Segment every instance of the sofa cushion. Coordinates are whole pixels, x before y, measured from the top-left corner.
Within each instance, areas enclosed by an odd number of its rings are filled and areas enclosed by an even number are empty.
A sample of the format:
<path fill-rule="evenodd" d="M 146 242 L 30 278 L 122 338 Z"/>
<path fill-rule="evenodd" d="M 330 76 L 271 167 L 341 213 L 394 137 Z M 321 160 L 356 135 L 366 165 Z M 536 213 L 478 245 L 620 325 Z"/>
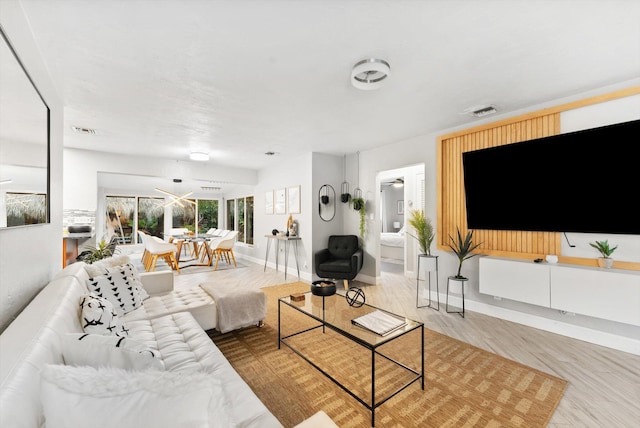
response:
<path fill-rule="evenodd" d="M 323 272 L 348 273 L 352 271 L 353 267 L 350 259 L 335 259 L 320 264 L 319 266 Z"/>
<path fill-rule="evenodd" d="M 82 327 L 85 333 L 89 333 L 103 335 L 128 336 L 128 331 L 124 323 L 119 317 L 112 303 L 108 300 L 93 293 L 89 293 L 80 297 L 80 301 L 81 315 L 80 315 Z"/>
<path fill-rule="evenodd" d="M 219 381 L 203 373 L 180 373 L 145 371 L 135 372 L 111 368 L 76 367 L 57 365 L 45 365 L 42 371 L 41 395 L 47 428 L 84 428 L 89 426 L 93 428 L 130 427 L 168 428 L 181 427 L 227 427 L 235 425 L 229 417 L 225 409 L 227 403 Z M 69 411 L 69 403 L 74 403 L 73 411 Z"/>
<path fill-rule="evenodd" d="M 164 364 L 167 371 L 187 371 L 192 370 L 209 372 L 216 364 L 215 351 L 217 349 L 209 337 L 191 314 L 187 312 L 183 312 L 152 319 L 127 320 L 127 324 L 131 338 L 141 343 L 146 347 L 158 353 Z"/>
<path fill-rule="evenodd" d="M 132 370 L 144 370 L 149 369 L 164 370 L 164 365 L 153 350 L 148 349 L 144 345 L 129 338 L 81 333 L 69 333 L 64 336 L 62 350 L 63 357 L 65 364 L 75 366 L 110 367 Z"/>
<path fill-rule="evenodd" d="M 119 315 L 123 315 L 141 306 L 143 301 L 143 297 L 147 297 L 146 292 L 140 293 L 143 289 L 142 284 L 132 273 L 131 265 L 109 267 L 106 274 L 99 276 L 90 278 L 85 282 L 90 292 L 94 292 L 99 296 L 107 298 L 113 305 Z"/>
<path fill-rule="evenodd" d="M 200 287 L 194 287 L 188 289 L 178 290 L 165 294 L 157 296 L 153 296 L 143 302 L 142 307 L 126 314 L 123 318 L 127 324 L 131 321 L 135 320 L 155 318 L 169 314 L 188 311 L 192 314 L 200 326 L 205 330 L 214 329 L 217 325 L 217 308 L 212 297 Z"/>
<path fill-rule="evenodd" d="M 107 273 L 107 269 L 112 267 L 124 265 L 130 263 L 130 259 L 128 255 L 116 255 L 100 260 L 90 264 L 89 263 L 85 263 L 84 267 L 89 277 L 93 277 L 102 275 Z"/>
<path fill-rule="evenodd" d="M 328 249 L 330 254 L 332 258 L 339 259 L 350 259 L 359 247 L 358 237 L 355 235 L 330 235 L 328 242 Z"/>
<path fill-rule="evenodd" d="M 136 285 L 140 294 L 141 299 L 144 300 L 149 297 L 149 296 L 142 286 L 140 274 L 134 264 L 132 264 L 128 255 L 118 255 L 89 264 L 85 264 L 84 268 L 91 279 L 92 278 L 97 276 L 108 275 L 113 271 L 118 270 L 122 267 L 128 277 L 133 277 L 136 281 Z"/>

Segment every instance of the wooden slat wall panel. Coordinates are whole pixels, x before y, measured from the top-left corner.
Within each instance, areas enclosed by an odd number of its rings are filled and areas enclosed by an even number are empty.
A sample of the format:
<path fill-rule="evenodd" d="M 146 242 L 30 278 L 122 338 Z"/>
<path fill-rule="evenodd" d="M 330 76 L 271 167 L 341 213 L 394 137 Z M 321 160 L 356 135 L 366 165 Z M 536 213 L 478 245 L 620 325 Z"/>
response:
<path fill-rule="evenodd" d="M 465 130 L 439 137 L 437 147 L 437 204 L 437 224 L 436 239 L 438 250 L 448 250 L 449 236 L 455 236 L 458 225 L 463 235 L 467 233 L 462 164 L 461 154 L 467 151 L 513 143 L 546 136 L 555 135 L 560 132 L 560 114 L 564 111 L 600 103 L 627 96 L 640 94 L 640 85 L 629 88 L 557 106 Z M 532 259 L 551 254 L 561 255 L 561 233 L 513 231 L 475 230 L 474 241 L 483 243 L 479 250 L 483 254 L 507 257 Z M 560 262 L 589 266 L 597 266 L 596 258 L 560 257 Z M 614 260 L 614 268 L 640 270 L 640 263 Z M 541 172 L 552 173 L 545 170 L 541 164 Z"/>
<path fill-rule="evenodd" d="M 552 113 L 536 117 L 531 117 L 517 122 L 499 125 L 493 128 L 480 129 L 469 133 L 439 140 L 440 190 L 440 205 L 438 218 L 437 243 L 439 249 L 448 249 L 449 236 L 455 236 L 458 226 L 463 235 L 467 233 L 462 162 L 462 153 L 480 149 L 514 143 L 531 139 L 559 134 L 559 113 Z M 477 230 L 473 232 L 475 241 L 483 243 L 479 250 L 484 254 L 514 257 L 543 257 L 547 254 L 560 254 L 560 237 L 558 233 L 513 231 Z M 541 171 L 544 171 L 544 165 L 540 165 Z"/>

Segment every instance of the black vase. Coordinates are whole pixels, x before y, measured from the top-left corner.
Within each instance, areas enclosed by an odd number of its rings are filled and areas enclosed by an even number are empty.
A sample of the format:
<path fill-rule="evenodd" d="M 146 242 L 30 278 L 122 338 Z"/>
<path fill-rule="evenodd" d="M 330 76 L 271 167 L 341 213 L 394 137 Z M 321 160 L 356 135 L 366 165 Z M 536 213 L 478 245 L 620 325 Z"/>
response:
<path fill-rule="evenodd" d="M 351 197 L 352 196 L 348 193 L 345 193 L 341 195 L 341 202 L 344 203 L 348 203 Z"/>
<path fill-rule="evenodd" d="M 353 202 L 353 206 L 354 210 L 359 211 L 361 208 L 361 201 L 357 201 L 357 200 Z"/>
<path fill-rule="evenodd" d="M 325 195 L 321 196 L 321 202 L 326 205 L 327 204 L 329 203 L 329 197 L 330 196 Z"/>

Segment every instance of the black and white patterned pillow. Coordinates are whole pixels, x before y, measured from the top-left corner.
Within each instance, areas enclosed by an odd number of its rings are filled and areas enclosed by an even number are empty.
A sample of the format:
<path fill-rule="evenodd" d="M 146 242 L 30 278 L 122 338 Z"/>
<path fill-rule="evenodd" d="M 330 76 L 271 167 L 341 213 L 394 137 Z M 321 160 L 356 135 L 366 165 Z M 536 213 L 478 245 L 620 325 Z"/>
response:
<path fill-rule="evenodd" d="M 91 293 L 80 297 L 81 316 L 81 322 L 84 333 L 88 333 L 103 335 L 128 336 L 128 331 L 124 323 L 119 317 L 112 303 L 106 298 Z"/>
<path fill-rule="evenodd" d="M 146 292 L 142 293 L 143 288 L 141 282 L 134 277 L 131 264 L 126 265 L 109 268 L 106 274 L 87 279 L 86 284 L 89 291 L 107 299 L 112 303 L 116 311 L 119 315 L 123 315 L 136 309 L 142 305 L 143 299 Z"/>
<path fill-rule="evenodd" d="M 69 333 L 64 336 L 62 353 L 65 364 L 77 366 L 108 367 L 114 367 L 129 370 L 142 370 L 149 369 L 164 370 L 164 365 L 157 351 L 148 348 L 143 344 L 129 338 L 82 333 Z"/>

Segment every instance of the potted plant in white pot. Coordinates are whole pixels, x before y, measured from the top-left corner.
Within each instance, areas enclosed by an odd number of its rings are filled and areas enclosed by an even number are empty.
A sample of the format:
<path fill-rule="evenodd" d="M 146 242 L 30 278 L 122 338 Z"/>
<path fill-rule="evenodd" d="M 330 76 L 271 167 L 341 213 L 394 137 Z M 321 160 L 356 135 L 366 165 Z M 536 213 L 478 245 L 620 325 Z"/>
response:
<path fill-rule="evenodd" d="M 604 267 L 608 269 L 613 266 L 613 259 L 609 256 L 616 250 L 618 246 L 611 247 L 608 242 L 608 240 L 602 241 L 596 241 L 588 244 L 597 250 L 603 257 L 598 258 L 598 263 L 599 267 Z"/>
<path fill-rule="evenodd" d="M 433 227 L 429 218 L 425 217 L 423 210 L 411 210 L 410 217 L 408 220 L 408 224 L 412 227 L 415 232 L 415 235 L 410 233 L 408 234 L 412 237 L 417 240 L 421 253 L 431 257 L 430 248 L 435 236 Z"/>
<path fill-rule="evenodd" d="M 456 255 L 459 261 L 457 274 L 453 277 L 456 279 L 462 279 L 466 280 L 467 278 L 461 275 L 461 268 L 464 261 L 476 255 L 471 253 L 483 243 L 474 244 L 472 240 L 473 236 L 473 231 L 469 230 L 464 238 L 462 236 L 458 227 L 457 229 L 457 239 L 454 239 L 450 234 L 449 236 L 451 243 L 448 245 Z"/>

